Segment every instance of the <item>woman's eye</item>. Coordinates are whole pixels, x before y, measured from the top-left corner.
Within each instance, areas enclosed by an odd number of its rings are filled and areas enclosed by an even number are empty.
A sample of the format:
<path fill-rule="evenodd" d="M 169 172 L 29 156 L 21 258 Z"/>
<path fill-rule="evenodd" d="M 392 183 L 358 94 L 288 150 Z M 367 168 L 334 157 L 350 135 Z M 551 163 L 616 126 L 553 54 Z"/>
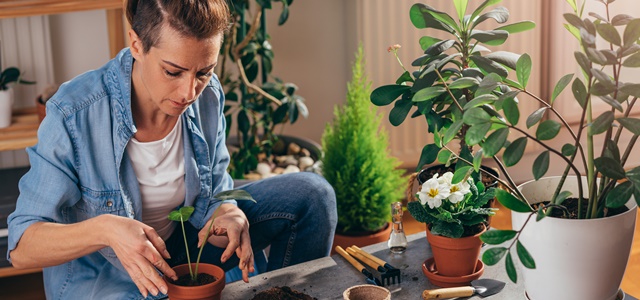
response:
<path fill-rule="evenodd" d="M 167 70 L 165 70 L 165 72 L 168 76 L 172 77 L 176 77 L 179 76 L 180 73 L 178 72 L 174 73 Z"/>
<path fill-rule="evenodd" d="M 208 73 L 200 73 L 199 72 L 198 77 L 203 78 L 207 78 L 212 76 L 213 74 L 210 72 L 206 72 Z"/>

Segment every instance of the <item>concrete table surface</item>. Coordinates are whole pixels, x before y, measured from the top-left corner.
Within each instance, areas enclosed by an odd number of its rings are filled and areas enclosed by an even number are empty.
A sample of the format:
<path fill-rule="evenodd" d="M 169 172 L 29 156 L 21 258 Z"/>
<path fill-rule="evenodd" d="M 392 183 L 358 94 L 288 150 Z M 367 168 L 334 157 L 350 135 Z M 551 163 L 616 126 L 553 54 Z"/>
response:
<path fill-rule="evenodd" d="M 342 293 L 348 288 L 355 285 L 365 284 L 365 276 L 348 263 L 345 259 L 338 255 L 319 259 L 250 277 L 250 283 L 239 281 L 227 285 L 222 294 L 222 299 L 251 299 L 257 293 L 275 286 L 288 286 L 318 299 L 343 299 Z M 421 299 L 422 290 L 439 288 L 430 283 L 422 271 L 422 265 L 424 261 L 432 256 L 430 247 L 427 242 L 425 232 L 408 236 L 408 247 L 404 254 L 391 254 L 387 247 L 386 242 L 363 247 L 366 251 L 386 261 L 397 268 L 401 269 L 402 283 L 388 287 L 392 293 L 392 299 Z M 499 280 L 507 283 L 505 287 L 500 293 L 482 299 L 503 300 L 524 299 L 524 286 L 520 284 L 514 284 L 509 280 L 504 267 L 504 262 L 502 261 L 494 266 L 486 266 L 482 278 L 490 278 Z M 479 295 L 465 299 L 480 299 Z"/>

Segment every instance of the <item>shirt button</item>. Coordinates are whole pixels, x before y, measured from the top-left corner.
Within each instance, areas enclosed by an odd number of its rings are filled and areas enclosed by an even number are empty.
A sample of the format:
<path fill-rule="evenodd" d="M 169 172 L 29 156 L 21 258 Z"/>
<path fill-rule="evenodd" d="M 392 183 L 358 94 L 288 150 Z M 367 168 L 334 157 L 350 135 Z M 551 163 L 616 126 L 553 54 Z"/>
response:
<path fill-rule="evenodd" d="M 112 207 L 113 203 L 111 200 L 108 200 L 106 204 L 107 206 L 108 207 Z"/>

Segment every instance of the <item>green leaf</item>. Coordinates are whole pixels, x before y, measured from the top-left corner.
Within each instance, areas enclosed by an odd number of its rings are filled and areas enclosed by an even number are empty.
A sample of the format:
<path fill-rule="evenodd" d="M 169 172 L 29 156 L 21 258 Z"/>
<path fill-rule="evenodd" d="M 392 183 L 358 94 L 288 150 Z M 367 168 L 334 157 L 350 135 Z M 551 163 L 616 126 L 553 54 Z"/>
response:
<path fill-rule="evenodd" d="M 497 247 L 495 248 L 490 248 L 485 251 L 482 256 L 482 260 L 485 265 L 490 266 L 497 264 L 507 252 L 507 248 L 503 247 Z"/>
<path fill-rule="evenodd" d="M 497 51 L 484 55 L 484 57 L 489 59 L 493 61 L 506 66 L 514 70 L 517 68 L 516 64 L 517 62 L 520 57 L 520 55 L 511 52 L 503 51 Z"/>
<path fill-rule="evenodd" d="M 533 212 L 532 208 L 527 204 L 521 201 L 514 196 L 510 193 L 504 190 L 500 189 L 496 189 L 496 198 L 506 208 L 516 212 L 525 213 Z"/>
<path fill-rule="evenodd" d="M 573 79 L 573 74 L 568 74 L 564 76 L 557 82 L 557 83 L 552 94 L 550 105 L 551 104 L 552 106 L 554 102 L 557 97 L 565 88 L 571 81 L 572 77 Z"/>
<path fill-rule="evenodd" d="M 438 154 L 437 158 L 438 162 L 443 164 L 447 164 L 451 158 L 452 154 L 449 150 L 443 149 Z"/>
<path fill-rule="evenodd" d="M 477 107 L 464 111 L 463 120 L 465 124 L 472 125 L 482 124 L 489 123 L 491 118 L 489 114 L 481 108 Z"/>
<path fill-rule="evenodd" d="M 487 104 L 493 104 L 497 99 L 498 101 L 498 97 L 492 94 L 485 94 L 477 97 L 472 100 L 466 104 L 464 105 L 463 110 L 467 110 L 471 108 L 478 107 Z"/>
<path fill-rule="evenodd" d="M 436 43 L 431 46 L 426 50 L 425 49 L 425 54 L 429 55 L 430 56 L 436 56 L 440 54 L 441 54 L 455 45 L 455 41 L 453 40 L 443 40 L 441 41 Z"/>
<path fill-rule="evenodd" d="M 506 143 L 509 132 L 509 128 L 502 128 L 495 131 L 490 135 L 488 136 L 486 140 L 482 146 L 482 149 L 487 157 L 492 157 L 498 153 Z"/>
<path fill-rule="evenodd" d="M 612 190 L 607 193 L 606 200 L 606 206 L 610 208 L 617 208 L 622 206 L 626 204 L 633 194 L 636 189 L 633 182 L 629 181 L 626 181 L 622 183 L 615 186 Z"/>
<path fill-rule="evenodd" d="M 586 107 L 586 104 L 589 96 L 587 92 L 586 88 L 584 84 L 580 78 L 576 78 L 573 82 L 572 86 L 572 90 L 574 97 L 583 109 Z"/>
<path fill-rule="evenodd" d="M 517 253 L 520 260 L 523 265 L 527 268 L 531 269 L 535 269 L 536 265 L 534 260 L 526 248 L 522 245 L 520 241 L 518 240 L 516 244 Z"/>
<path fill-rule="evenodd" d="M 544 205 L 540 205 L 536 214 L 536 222 L 538 222 L 547 216 L 544 210 Z"/>
<path fill-rule="evenodd" d="M 519 59 L 516 65 L 516 74 L 518 79 L 521 86 L 526 88 L 530 76 L 532 64 L 531 58 L 528 54 L 524 53 Z"/>
<path fill-rule="evenodd" d="M 470 18 L 470 19 L 472 22 L 476 22 L 476 19 L 488 6 L 497 4 L 498 3 L 502 2 L 502 0 L 485 0 L 481 5 L 476 8 L 476 9 L 472 14 Z"/>
<path fill-rule="evenodd" d="M 509 35 L 508 31 L 496 30 L 485 31 L 483 30 L 473 30 L 470 38 L 475 39 L 479 42 L 489 45 L 494 46 L 498 46 L 504 44 Z"/>
<path fill-rule="evenodd" d="M 483 153 L 483 149 L 479 149 L 475 154 L 473 158 L 473 163 L 474 171 L 477 172 L 479 171 L 482 163 Z"/>
<path fill-rule="evenodd" d="M 626 67 L 635 68 L 636 68 L 640 67 L 640 52 L 636 52 L 636 53 L 630 56 L 624 60 L 622 65 Z"/>
<path fill-rule="evenodd" d="M 561 124 L 554 120 L 546 120 L 542 122 L 541 122 L 538 127 L 536 131 L 536 137 L 540 140 L 548 140 L 552 139 L 557 136 L 560 131 L 561 127 Z"/>
<path fill-rule="evenodd" d="M 461 237 L 464 232 L 464 229 L 462 225 L 457 223 L 441 222 L 434 222 L 430 229 L 432 234 L 442 236 L 453 238 L 457 238 Z"/>
<path fill-rule="evenodd" d="M 450 85 L 449 83 L 449 88 L 452 90 L 470 88 L 475 87 L 479 85 L 479 81 L 477 79 L 469 77 L 463 77 L 453 81 Z"/>
<path fill-rule="evenodd" d="M 640 135 L 640 119 L 634 118 L 620 118 L 616 119 L 622 126 L 631 132 L 635 135 Z"/>
<path fill-rule="evenodd" d="M 483 123 L 481 124 L 477 124 L 470 127 L 465 136 L 465 141 L 469 146 L 473 146 L 479 144 L 484 138 L 488 132 L 490 129 L 491 131 L 492 124 L 490 123 Z"/>
<path fill-rule="evenodd" d="M 621 38 L 617 30 L 610 24 L 604 23 L 600 23 L 596 25 L 596 27 L 597 31 L 601 37 L 605 39 L 606 41 L 615 45 L 620 46 L 621 44 Z"/>
<path fill-rule="evenodd" d="M 502 26 L 495 29 L 498 30 L 503 30 L 508 32 L 511 34 L 517 33 L 533 29 L 536 27 L 535 23 L 531 21 L 521 21 L 515 23 L 504 26 Z"/>
<path fill-rule="evenodd" d="M 538 180 L 544 176 L 548 170 L 549 166 L 550 159 L 550 155 L 549 151 L 544 151 L 538 156 L 534 162 L 533 167 L 533 173 L 535 180 Z"/>
<path fill-rule="evenodd" d="M 394 108 L 390 111 L 389 118 L 390 123 L 394 126 L 398 126 L 403 123 L 411 109 L 413 105 L 411 99 L 400 99 L 394 103 Z"/>
<path fill-rule="evenodd" d="M 625 14 L 620 14 L 615 16 L 614 16 L 611 21 L 611 24 L 614 26 L 620 26 L 628 24 L 630 21 L 634 19 L 632 16 Z"/>
<path fill-rule="evenodd" d="M 173 211 L 169 214 L 168 218 L 173 221 L 180 221 L 182 222 L 187 221 L 194 211 L 194 207 L 190 206 L 185 206 L 178 209 L 180 210 Z"/>
<path fill-rule="evenodd" d="M 555 198 L 553 203 L 557 205 L 562 205 L 562 204 L 566 199 L 572 195 L 572 193 L 568 191 L 563 191 L 559 193 L 556 198 Z"/>
<path fill-rule="evenodd" d="M 447 144 L 456 137 L 456 136 L 460 131 L 463 125 L 463 121 L 461 120 L 457 120 L 448 128 L 444 135 L 443 144 Z"/>
<path fill-rule="evenodd" d="M 576 60 L 580 66 L 584 73 L 585 72 L 589 77 L 591 74 L 591 62 L 587 56 L 583 53 L 579 51 L 574 51 L 574 56 Z"/>
<path fill-rule="evenodd" d="M 251 125 L 248 117 L 246 111 L 243 109 L 238 112 L 237 116 L 238 128 L 241 132 L 245 134 L 248 133 L 249 129 Z"/>
<path fill-rule="evenodd" d="M 508 21 L 509 15 L 509 11 L 504 7 L 497 7 L 490 11 L 481 15 L 475 20 L 472 28 L 474 28 L 478 25 L 486 20 L 491 19 L 489 18 L 494 19 L 497 23 L 502 24 Z"/>
<path fill-rule="evenodd" d="M 515 97 L 509 97 L 505 98 L 502 104 L 502 108 L 504 112 L 504 114 L 507 120 L 510 124 L 515 125 L 519 122 L 520 114 L 517 101 L 516 101 Z"/>
<path fill-rule="evenodd" d="M 635 97 L 640 97 L 640 84 L 625 84 L 619 88 L 620 91 L 626 94 L 631 95 Z"/>
<path fill-rule="evenodd" d="M 477 55 L 471 55 L 470 58 L 478 67 L 488 74 L 491 73 L 495 73 L 500 76 L 504 78 L 508 77 L 508 71 L 504 67 L 497 63 L 491 60 L 481 56 Z"/>
<path fill-rule="evenodd" d="M 608 157 L 600 157 L 593 160 L 597 170 L 605 176 L 613 179 L 618 180 L 625 178 L 625 172 L 624 168 L 620 164 L 620 162 Z"/>
<path fill-rule="evenodd" d="M 497 245 L 512 239 L 517 235 L 517 231 L 511 230 L 487 230 L 480 236 L 480 240 L 487 244 L 492 245 Z"/>
<path fill-rule="evenodd" d="M 503 154 L 503 159 L 506 166 L 509 167 L 517 164 L 522 157 L 527 143 L 527 137 L 521 137 L 512 142 L 505 150 Z"/>
<path fill-rule="evenodd" d="M 636 167 L 626 172 L 626 177 L 637 186 L 640 186 L 640 166 L 638 167 Z"/>
<path fill-rule="evenodd" d="M 233 189 L 235 190 L 229 190 L 221 192 L 212 197 L 221 200 L 248 200 L 253 202 L 256 203 L 256 200 L 247 192 L 243 190 L 237 189 Z"/>
<path fill-rule="evenodd" d="M 401 85 L 406 82 L 413 82 L 413 78 L 412 78 L 410 73 L 407 71 L 406 71 L 396 80 L 396 84 Z"/>
<path fill-rule="evenodd" d="M 527 128 L 530 128 L 539 122 L 542 118 L 547 109 L 547 107 L 543 107 L 535 111 L 528 117 L 526 122 Z"/>
<path fill-rule="evenodd" d="M 626 27 L 623 36 L 624 43 L 625 45 L 637 43 L 638 38 L 640 38 L 640 19 L 634 19 L 629 22 Z"/>
<path fill-rule="evenodd" d="M 452 178 L 452 184 L 457 184 L 463 181 L 471 172 L 473 167 L 468 165 L 465 166 L 461 167 L 460 167 L 455 170 L 454 175 Z"/>
<path fill-rule="evenodd" d="M 614 108 L 621 112 L 623 112 L 623 108 L 621 104 L 616 100 L 609 96 L 600 96 L 598 97 L 606 103 L 610 105 Z"/>
<path fill-rule="evenodd" d="M 435 44 L 442 41 L 441 39 L 436 38 L 429 36 L 424 36 L 420 38 L 419 43 L 421 45 L 421 49 L 424 51 L 425 51 Z"/>
<path fill-rule="evenodd" d="M 416 172 L 422 170 L 422 166 L 427 165 L 432 163 L 436 160 L 441 149 L 441 148 L 437 146 L 434 144 L 429 144 L 422 148 L 419 162 L 417 168 L 416 167 Z"/>
<path fill-rule="evenodd" d="M 610 111 L 605 112 L 595 119 L 591 125 L 591 134 L 593 135 L 597 135 L 606 132 L 611 126 L 613 122 L 614 118 L 614 113 Z"/>
<path fill-rule="evenodd" d="M 458 14 L 459 19 L 462 24 L 462 22 L 463 20 L 465 15 L 468 4 L 468 0 L 453 0 L 454 5 Z"/>
<path fill-rule="evenodd" d="M 371 102 L 375 105 L 380 106 L 384 106 L 388 105 L 398 98 L 399 96 L 403 94 L 411 88 L 410 86 L 400 85 L 395 84 L 393 85 L 385 85 L 377 88 L 371 93 L 370 98 Z"/>
<path fill-rule="evenodd" d="M 586 28 L 584 23 L 580 17 L 573 13 L 567 13 L 563 14 L 564 19 L 571 25 L 579 29 L 584 28 Z"/>
<path fill-rule="evenodd" d="M 443 93 L 447 91 L 445 87 L 439 86 L 432 86 L 434 87 L 430 87 L 424 88 L 420 90 L 413 96 L 412 101 L 414 102 L 418 102 L 430 100 L 439 96 Z"/>
<path fill-rule="evenodd" d="M 181 214 L 177 211 L 171 211 L 168 216 L 168 219 L 172 221 L 181 221 Z"/>
<path fill-rule="evenodd" d="M 510 251 L 507 255 L 505 262 L 505 266 L 507 273 L 508 276 L 513 283 L 517 283 L 517 274 Z"/>
<path fill-rule="evenodd" d="M 561 151 L 564 156 L 571 156 L 575 153 L 576 149 L 575 145 L 568 143 L 564 145 L 563 146 Z"/>

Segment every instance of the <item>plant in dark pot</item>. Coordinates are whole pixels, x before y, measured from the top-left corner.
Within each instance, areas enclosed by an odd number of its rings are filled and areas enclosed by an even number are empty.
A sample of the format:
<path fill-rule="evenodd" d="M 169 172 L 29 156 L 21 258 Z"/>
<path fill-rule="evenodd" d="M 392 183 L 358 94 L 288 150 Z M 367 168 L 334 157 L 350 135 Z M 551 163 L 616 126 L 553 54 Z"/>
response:
<path fill-rule="evenodd" d="M 289 142 L 285 144 L 286 139 L 280 139 L 276 132 L 278 126 L 282 127 L 287 123 L 294 124 L 300 116 L 307 118 L 308 111 L 303 98 L 297 94 L 298 87 L 292 83 L 287 83 L 271 76 L 275 56 L 267 32 L 266 14 L 277 3 L 282 3 L 282 8 L 278 24 L 283 25 L 288 19 L 292 0 L 229 0 L 234 22 L 224 39 L 221 52 L 220 77 L 226 96 L 225 113 L 227 125 L 227 134 L 230 138 L 231 158 L 229 170 L 232 177 L 238 179 L 248 178 L 253 179 L 263 178 L 275 173 L 282 173 L 284 169 L 276 171 L 275 168 L 284 164 L 275 160 L 274 154 L 283 155 L 297 148 Z M 302 153 L 298 150 L 295 157 L 310 157 L 309 150 Z M 232 124 L 236 125 L 234 136 L 230 136 Z M 260 173 L 256 172 L 261 161 L 265 163 L 261 168 Z M 266 173 L 265 167 L 271 168 Z"/>
<path fill-rule="evenodd" d="M 486 46 L 498 46 L 503 44 L 511 34 L 532 29 L 535 25 L 528 20 L 505 25 L 509 17 L 509 11 L 503 7 L 497 7 L 485 12 L 488 7 L 502 1 L 483 1 L 470 15 L 466 15 L 468 1 L 454 1 L 457 16 L 451 16 L 425 4 L 419 3 L 413 5 L 410 10 L 410 19 L 415 28 L 442 31 L 448 35 L 448 39 L 441 39 L 430 36 L 423 36 L 418 43 L 425 53 L 410 64 L 418 69 L 410 72 L 403 64 L 397 52 L 401 45 L 391 46 L 388 51 L 394 54 L 404 71 L 394 84 L 381 86 L 375 89 L 371 95 L 371 102 L 380 106 L 395 104 L 389 115 L 389 122 L 396 127 L 402 124 L 413 109 L 412 118 L 419 117 L 425 118 L 426 123 L 425 130 L 433 135 L 433 142 L 424 146 L 414 176 L 418 178 L 418 184 L 428 180 L 431 176 L 449 171 L 459 173 L 470 173 L 474 181 L 482 181 L 486 187 L 494 186 L 498 183 L 499 174 L 496 170 L 481 165 L 484 150 L 474 151 L 473 146 L 478 143 L 468 131 L 489 130 L 486 126 L 481 128 L 473 128 L 463 121 L 463 114 L 468 110 L 488 103 L 499 102 L 510 108 L 518 101 L 514 94 L 505 89 L 494 93 L 500 82 L 509 75 L 509 69 L 514 70 L 519 54 L 503 51 L 491 52 Z M 496 21 L 500 26 L 490 30 L 479 30 L 478 26 L 490 20 Z M 457 157 L 474 162 L 474 166 L 470 166 Z M 426 165 L 430 165 L 437 161 L 441 164 L 422 170 Z M 491 207 L 494 201 L 490 201 L 486 207 Z M 488 172 L 480 172 L 481 167 Z"/>
<path fill-rule="evenodd" d="M 337 200 L 338 222 L 334 246 L 339 245 L 345 248 L 352 245 L 361 246 L 388 240 L 391 229 L 389 224 L 391 213 L 391 203 L 402 199 L 404 182 L 402 169 L 397 169 L 400 163 L 396 158 L 390 156 L 388 150 L 388 135 L 381 125 L 381 117 L 369 103 L 370 85 L 364 72 L 364 60 L 361 48 L 357 54 L 355 62 L 352 67 L 352 80 L 347 86 L 347 99 L 344 105 L 335 107 L 333 122 L 326 126 L 322 138 L 322 144 L 324 152 L 323 165 L 323 175 L 334 188 Z"/>
<path fill-rule="evenodd" d="M 194 207 L 187 206 L 171 212 L 168 216 L 169 220 L 180 222 L 186 250 L 187 264 L 180 265 L 173 267 L 179 280 L 173 281 L 165 277 L 168 287 L 168 296 L 173 300 L 189 299 L 191 300 L 210 299 L 219 300 L 225 285 L 225 271 L 221 268 L 215 265 L 204 263 L 200 264 L 200 259 L 205 245 L 213 228 L 213 222 L 210 223 L 205 240 L 200 247 L 195 263 L 191 262 L 189 247 L 187 242 L 184 224 L 189 218 L 194 211 Z M 256 202 L 246 191 L 240 190 L 231 190 L 216 194 L 214 198 L 221 200 L 245 200 Z M 214 210 L 213 217 L 217 213 Z"/>

